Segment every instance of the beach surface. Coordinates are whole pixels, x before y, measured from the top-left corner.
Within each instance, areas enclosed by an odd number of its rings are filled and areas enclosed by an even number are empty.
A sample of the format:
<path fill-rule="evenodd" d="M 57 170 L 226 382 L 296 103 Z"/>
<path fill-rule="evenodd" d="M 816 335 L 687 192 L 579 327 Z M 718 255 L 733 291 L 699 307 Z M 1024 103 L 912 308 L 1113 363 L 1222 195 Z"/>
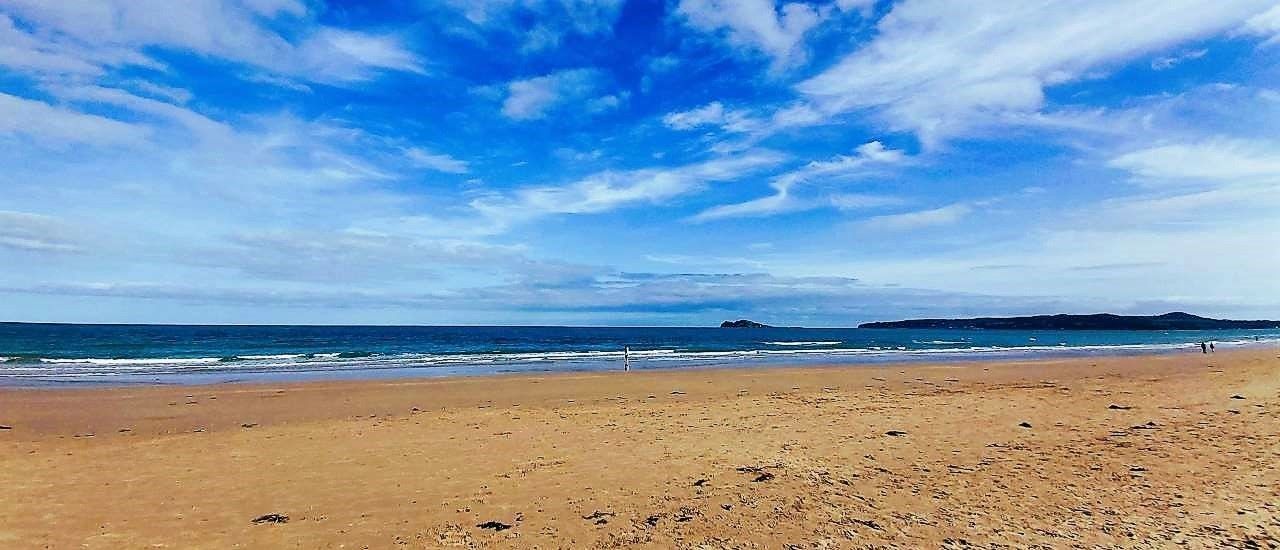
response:
<path fill-rule="evenodd" d="M 1269 347 L 1227 352 L 1009 362 L 564 374 L 420 380 L 66 389 L 0 389 L 0 548 L 490 548 L 612 548 L 1111 547 L 1276 548 L 1280 539 L 1280 349 Z"/>

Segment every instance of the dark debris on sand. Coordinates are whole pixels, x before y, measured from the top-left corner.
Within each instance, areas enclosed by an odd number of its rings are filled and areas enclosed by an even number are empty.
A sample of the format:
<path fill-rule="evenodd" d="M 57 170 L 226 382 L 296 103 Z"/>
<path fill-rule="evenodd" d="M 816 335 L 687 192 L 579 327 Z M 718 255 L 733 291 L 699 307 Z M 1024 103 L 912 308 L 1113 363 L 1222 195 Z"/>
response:
<path fill-rule="evenodd" d="M 885 431 L 885 435 L 894 437 L 903 436 L 907 435 L 907 431 L 895 430 L 890 430 L 886 432 Z"/>
<path fill-rule="evenodd" d="M 608 523 L 608 518 L 615 516 L 615 513 L 611 512 L 597 510 L 590 514 L 582 516 L 582 519 L 590 521 L 594 521 L 594 525 L 602 525 Z"/>
<path fill-rule="evenodd" d="M 873 520 L 852 519 L 853 522 L 864 526 L 877 531 L 884 531 L 883 527 Z"/>
<path fill-rule="evenodd" d="M 266 514 L 253 519 L 252 523 L 256 524 L 273 523 L 283 524 L 289 522 L 289 517 L 285 515 L 273 513 L 271 514 Z"/>
<path fill-rule="evenodd" d="M 494 521 L 490 520 L 476 525 L 477 528 L 484 529 L 491 529 L 497 532 L 500 532 L 512 528 L 512 525 L 503 523 L 498 521 Z"/>
<path fill-rule="evenodd" d="M 752 479 L 752 482 L 762 482 L 774 479 L 775 475 L 767 471 L 763 467 L 755 466 L 745 466 L 736 468 L 736 471 L 743 473 L 753 473 L 758 475 Z"/>

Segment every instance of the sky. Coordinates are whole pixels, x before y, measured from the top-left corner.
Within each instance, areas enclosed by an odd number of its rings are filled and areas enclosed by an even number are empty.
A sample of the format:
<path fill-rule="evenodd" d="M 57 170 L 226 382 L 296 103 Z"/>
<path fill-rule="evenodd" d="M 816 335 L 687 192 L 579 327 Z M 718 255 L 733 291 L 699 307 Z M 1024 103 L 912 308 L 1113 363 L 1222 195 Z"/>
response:
<path fill-rule="evenodd" d="M 706 325 L 737 317 L 786 325 L 847 326 L 875 319 L 1066 312 L 1150 314 L 1176 310 L 1233 318 L 1280 318 L 1280 4 L 1273 0 L 877 0 L 394 0 L 383 2 L 292 0 L 0 0 L 0 320 L 70 322 L 402 324 Z"/>

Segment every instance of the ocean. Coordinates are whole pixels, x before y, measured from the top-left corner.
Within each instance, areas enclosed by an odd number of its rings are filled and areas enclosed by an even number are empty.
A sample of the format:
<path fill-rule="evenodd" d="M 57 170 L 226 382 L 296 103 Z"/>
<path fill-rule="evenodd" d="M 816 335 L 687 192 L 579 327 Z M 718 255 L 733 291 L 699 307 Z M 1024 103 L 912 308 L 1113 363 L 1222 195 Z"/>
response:
<path fill-rule="evenodd" d="M 621 370 L 625 360 L 633 370 L 656 369 L 831 364 L 863 364 L 1173 352 L 1199 353 L 1199 342 L 1215 341 L 1219 349 L 1280 342 L 1280 330 L 1172 331 L 1057 331 L 786 328 L 746 329 L 647 327 L 385 326 L 230 326 L 45 324 L 0 323 L 0 385 L 135 384 L 175 384 L 327 379 L 426 377 L 569 371 Z"/>

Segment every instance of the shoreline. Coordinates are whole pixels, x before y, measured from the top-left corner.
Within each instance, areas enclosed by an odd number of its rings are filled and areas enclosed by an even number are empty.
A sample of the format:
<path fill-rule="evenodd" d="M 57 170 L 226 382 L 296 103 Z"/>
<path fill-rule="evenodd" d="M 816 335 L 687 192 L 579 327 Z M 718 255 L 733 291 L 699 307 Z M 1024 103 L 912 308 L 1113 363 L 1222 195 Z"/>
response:
<path fill-rule="evenodd" d="M 212 369 L 175 373 L 115 373 L 108 375 L 71 377 L 58 375 L 38 376 L 0 375 L 0 389 L 51 389 L 168 386 L 192 387 L 231 384 L 274 384 L 447 379 L 481 377 L 621 372 L 620 351 L 617 358 L 562 362 L 556 365 L 535 362 L 483 363 L 445 366 L 428 364 L 383 366 L 357 365 L 332 368 L 300 368 L 284 365 L 275 369 Z M 698 352 L 734 356 L 700 363 L 690 360 L 682 364 L 665 364 L 660 361 L 632 360 L 634 372 L 660 372 L 686 370 L 784 369 L 818 367 L 834 367 L 925 366 L 937 363 L 1007 362 L 1168 355 L 1195 352 L 1194 343 L 1152 344 L 1079 346 L 1035 346 L 1000 348 L 971 348 L 924 350 L 799 350 L 788 353 L 779 351 L 733 352 Z M 1278 340 L 1244 341 L 1219 342 L 1219 354 L 1278 345 Z"/>
<path fill-rule="evenodd" d="M 1280 348 L 1268 346 L 1204 356 L 1198 353 L 990 362 L 608 372 L 375 381 L 0 390 L 0 487 L 0 539 L 8 547 L 360 547 L 731 547 L 955 546 L 961 544 L 1107 546 L 1187 544 L 1204 547 L 1278 540 L 1280 516 Z M 272 513 L 289 518 L 286 524 L 256 524 L 251 520 Z M 498 531 L 482 527 L 490 522 L 511 526 Z"/>

